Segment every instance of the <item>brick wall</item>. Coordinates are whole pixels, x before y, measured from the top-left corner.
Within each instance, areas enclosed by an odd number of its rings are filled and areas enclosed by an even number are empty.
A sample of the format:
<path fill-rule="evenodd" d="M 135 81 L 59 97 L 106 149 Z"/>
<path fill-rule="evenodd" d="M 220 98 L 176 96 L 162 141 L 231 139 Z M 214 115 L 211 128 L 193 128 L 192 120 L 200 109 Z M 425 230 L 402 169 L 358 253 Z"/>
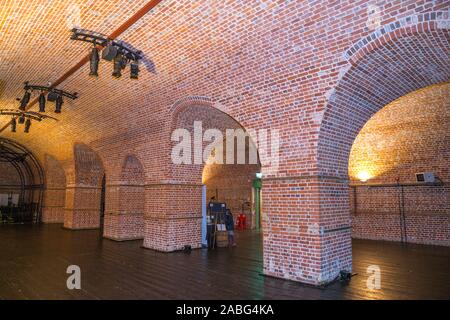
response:
<path fill-rule="evenodd" d="M 48 155 L 45 158 L 44 168 L 46 181 L 43 200 L 42 215 L 42 222 L 47 223 L 64 223 L 64 209 L 66 193 L 66 179 L 64 170 L 58 160 Z"/>
<path fill-rule="evenodd" d="M 139 160 L 135 156 L 129 155 L 125 159 L 119 181 L 114 184 L 110 181 L 106 186 L 106 204 L 104 222 L 104 237 L 114 240 L 122 241 L 127 240 L 144 239 L 144 207 L 145 203 L 144 170 Z"/>
<path fill-rule="evenodd" d="M 74 158 L 73 163 L 69 163 L 68 166 L 73 166 L 73 170 L 69 170 L 68 176 L 70 177 L 66 187 L 65 204 L 64 227 L 70 229 L 94 229 L 100 227 L 100 207 L 102 187 L 101 185 L 104 173 L 102 162 L 96 153 L 90 148 L 83 144 L 76 144 L 74 147 Z"/>
<path fill-rule="evenodd" d="M 247 214 L 247 223 L 250 228 L 252 225 L 252 197 L 253 181 L 256 177 L 256 173 L 260 171 L 260 165 L 223 165 L 213 164 L 205 166 L 203 174 L 203 182 L 207 188 L 207 201 L 215 196 L 217 201 L 225 202 L 235 217 L 241 213 Z"/>
<path fill-rule="evenodd" d="M 4 193 L 7 194 L 11 192 L 15 193 L 19 193 L 20 191 L 20 179 L 19 175 L 14 167 L 10 164 L 6 162 L 0 162 L 0 193 Z"/>
<path fill-rule="evenodd" d="M 448 81 L 448 2 L 420 0 L 392 1 L 262 1 L 256 0 L 223 2 L 215 1 L 165 0 L 119 37 L 143 51 L 149 60 L 142 68 L 140 80 L 132 82 L 125 76 L 118 80 L 110 78 L 112 64 L 101 62 L 99 79 L 89 78 L 87 64 L 60 85 L 63 89 L 80 92 L 80 99 L 66 103 L 58 122 L 44 121 L 35 125 L 30 134 L 1 132 L 29 147 L 42 159 L 47 152 L 63 163 L 73 160 L 73 145 L 82 142 L 95 151 L 103 162 L 108 181 L 113 179 L 127 154 L 136 155 L 145 169 L 145 212 L 148 216 L 144 242 L 150 247 L 171 249 L 197 240 L 183 236 L 189 232 L 198 234 L 197 219 L 193 218 L 186 227 L 174 228 L 178 220 L 155 221 L 176 210 L 184 214 L 199 213 L 197 184 L 201 183 L 201 168 L 174 168 L 170 160 L 170 136 L 180 101 L 199 100 L 210 101 L 210 106 L 227 114 L 248 130 L 262 128 L 280 129 L 282 140 L 279 171 L 264 176 L 263 209 L 272 225 L 264 234 L 264 261 L 266 274 L 315 284 L 332 280 L 342 268 L 351 269 L 350 226 L 350 203 L 348 193 L 348 158 L 355 136 L 373 114 L 392 101 L 410 92 L 432 84 Z M 0 103 L 4 107 L 21 94 L 23 83 L 31 74 L 35 82 L 53 81 L 72 67 L 89 48 L 84 44 L 71 42 L 68 38 L 67 13 L 68 3 L 37 0 L 35 10 L 27 10 L 26 3 L 16 1 L 5 4 L 3 11 L 11 18 L 1 22 L 5 45 L 3 78 L 8 79 Z M 148 1 L 107 0 L 87 2 L 74 0 L 71 4 L 80 5 L 82 27 L 109 34 Z M 64 169 L 70 185 L 74 165 Z M 169 200 L 178 198 L 183 204 L 171 206 Z M 307 233 L 317 222 L 319 232 Z M 74 221 L 75 215 L 69 214 L 67 221 Z M 65 199 L 77 198 L 69 192 Z M 184 191 L 191 191 L 190 197 L 184 197 Z M 268 170 L 262 163 L 263 174 Z"/>
<path fill-rule="evenodd" d="M 349 164 L 349 172 L 354 184 L 358 183 L 358 175 L 365 171 L 370 178 L 366 184 L 374 184 L 374 187 L 360 186 L 350 192 L 353 217 L 353 237 L 379 240 L 402 241 L 417 243 L 450 246 L 450 175 L 449 171 L 450 155 L 450 136 L 448 127 L 450 118 L 450 83 L 428 87 L 409 94 L 388 105 L 371 118 L 358 135 L 352 148 Z M 409 185 L 416 182 L 415 173 L 431 171 L 442 181 L 443 185 L 435 186 L 419 186 Z M 397 181 L 404 186 L 396 188 Z M 400 218 L 404 213 L 404 221 Z M 379 186 L 385 184 L 391 186 Z"/>

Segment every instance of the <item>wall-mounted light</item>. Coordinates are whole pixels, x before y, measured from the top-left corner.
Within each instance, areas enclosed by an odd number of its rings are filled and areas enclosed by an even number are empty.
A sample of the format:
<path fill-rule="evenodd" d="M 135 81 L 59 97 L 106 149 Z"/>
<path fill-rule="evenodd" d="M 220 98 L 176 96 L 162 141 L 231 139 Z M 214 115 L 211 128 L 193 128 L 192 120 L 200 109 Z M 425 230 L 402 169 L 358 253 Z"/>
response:
<path fill-rule="evenodd" d="M 370 173 L 367 171 L 362 171 L 357 174 L 357 178 L 362 182 L 367 182 L 371 177 Z"/>
<path fill-rule="evenodd" d="M 259 173 L 256 173 L 256 178 L 258 179 L 262 179 L 263 175 L 261 172 L 257 172 Z"/>

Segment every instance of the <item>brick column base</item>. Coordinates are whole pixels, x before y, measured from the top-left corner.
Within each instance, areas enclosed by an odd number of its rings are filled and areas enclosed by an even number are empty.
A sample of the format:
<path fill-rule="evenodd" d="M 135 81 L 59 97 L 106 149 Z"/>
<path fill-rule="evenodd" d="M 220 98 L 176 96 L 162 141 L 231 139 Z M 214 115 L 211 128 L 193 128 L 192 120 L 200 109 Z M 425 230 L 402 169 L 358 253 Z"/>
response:
<path fill-rule="evenodd" d="M 301 282 L 318 286 L 327 284 L 335 279 L 341 270 L 351 271 L 351 239 L 350 216 L 348 201 L 348 185 L 344 183 L 327 181 L 319 177 L 292 178 L 274 179 L 263 181 L 262 196 L 262 211 L 264 259 L 264 274 L 270 276 Z M 330 200 L 337 200 L 336 205 L 327 206 Z M 344 210 L 346 204 L 348 211 Z M 343 206 L 338 204 L 343 202 Z"/>
<path fill-rule="evenodd" d="M 65 192 L 66 192 L 65 188 L 45 188 L 44 193 L 43 204 L 41 221 L 44 223 L 63 223 L 64 221 Z"/>
<path fill-rule="evenodd" d="M 103 235 L 105 238 L 117 241 L 122 241 L 142 239 L 144 238 L 144 217 L 143 213 L 105 213 L 104 222 L 104 231 Z"/>
<path fill-rule="evenodd" d="M 146 204 L 144 218 L 144 240 L 143 247 L 165 252 L 170 252 L 184 249 L 184 245 L 189 245 L 194 249 L 201 247 L 201 223 L 202 219 L 201 210 L 202 185 L 162 184 L 156 185 L 146 186 L 145 192 L 146 200 Z"/>
<path fill-rule="evenodd" d="M 100 212 L 101 188 L 95 187 L 71 187 L 66 189 L 66 204 L 64 218 L 64 227 L 68 229 L 78 230 L 89 229 L 96 229 L 100 228 Z"/>
<path fill-rule="evenodd" d="M 41 221 L 44 223 L 49 223 L 47 224 L 54 223 L 64 223 L 64 207 L 50 207 L 44 206 L 42 209 L 42 216 Z"/>

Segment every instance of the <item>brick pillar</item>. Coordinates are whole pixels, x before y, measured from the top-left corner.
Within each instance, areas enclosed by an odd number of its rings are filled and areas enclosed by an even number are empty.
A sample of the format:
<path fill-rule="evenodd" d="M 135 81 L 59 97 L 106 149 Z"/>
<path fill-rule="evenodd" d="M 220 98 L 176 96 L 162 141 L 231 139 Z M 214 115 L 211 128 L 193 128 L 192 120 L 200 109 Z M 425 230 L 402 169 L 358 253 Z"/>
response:
<path fill-rule="evenodd" d="M 264 274 L 271 276 L 297 281 L 314 285 L 322 285 L 331 281 L 343 270 L 351 271 L 351 241 L 350 214 L 348 206 L 348 185 L 342 182 L 316 177 L 279 178 L 267 179 L 263 181 L 262 195 L 262 213 L 264 253 Z"/>
<path fill-rule="evenodd" d="M 101 191 L 101 187 L 73 186 L 68 186 L 66 190 L 65 212 L 64 219 L 64 227 L 70 229 L 76 230 L 87 229 L 96 229 L 100 227 L 100 211 Z"/>
<path fill-rule="evenodd" d="M 185 245 L 189 245 L 193 248 L 201 248 L 201 222 L 202 218 L 201 207 L 202 185 L 165 184 L 150 185 L 145 187 L 145 196 L 146 200 L 144 218 L 144 242 L 143 247 L 165 252 L 170 252 L 183 249 Z"/>
<path fill-rule="evenodd" d="M 144 187 L 139 185 L 106 185 L 106 203 L 104 223 L 104 237 L 112 240 L 121 241 L 143 239 L 144 235 Z"/>
<path fill-rule="evenodd" d="M 66 190 L 65 188 L 47 187 L 44 191 L 43 203 L 42 212 L 42 219 L 41 219 L 43 223 L 64 223 L 64 216 L 65 196 Z"/>

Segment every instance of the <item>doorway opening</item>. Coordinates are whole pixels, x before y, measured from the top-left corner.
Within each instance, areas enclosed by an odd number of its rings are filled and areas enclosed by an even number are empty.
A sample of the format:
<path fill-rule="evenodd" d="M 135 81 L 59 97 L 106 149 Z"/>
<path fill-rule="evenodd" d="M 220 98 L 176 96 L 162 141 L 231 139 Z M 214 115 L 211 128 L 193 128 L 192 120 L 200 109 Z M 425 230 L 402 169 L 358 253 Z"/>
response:
<path fill-rule="evenodd" d="M 44 172 L 40 164 L 33 154 L 23 146 L 9 139 L 1 138 L 0 141 L 0 224 L 13 224 L 36 223 L 41 222 L 42 207 L 44 186 Z"/>

